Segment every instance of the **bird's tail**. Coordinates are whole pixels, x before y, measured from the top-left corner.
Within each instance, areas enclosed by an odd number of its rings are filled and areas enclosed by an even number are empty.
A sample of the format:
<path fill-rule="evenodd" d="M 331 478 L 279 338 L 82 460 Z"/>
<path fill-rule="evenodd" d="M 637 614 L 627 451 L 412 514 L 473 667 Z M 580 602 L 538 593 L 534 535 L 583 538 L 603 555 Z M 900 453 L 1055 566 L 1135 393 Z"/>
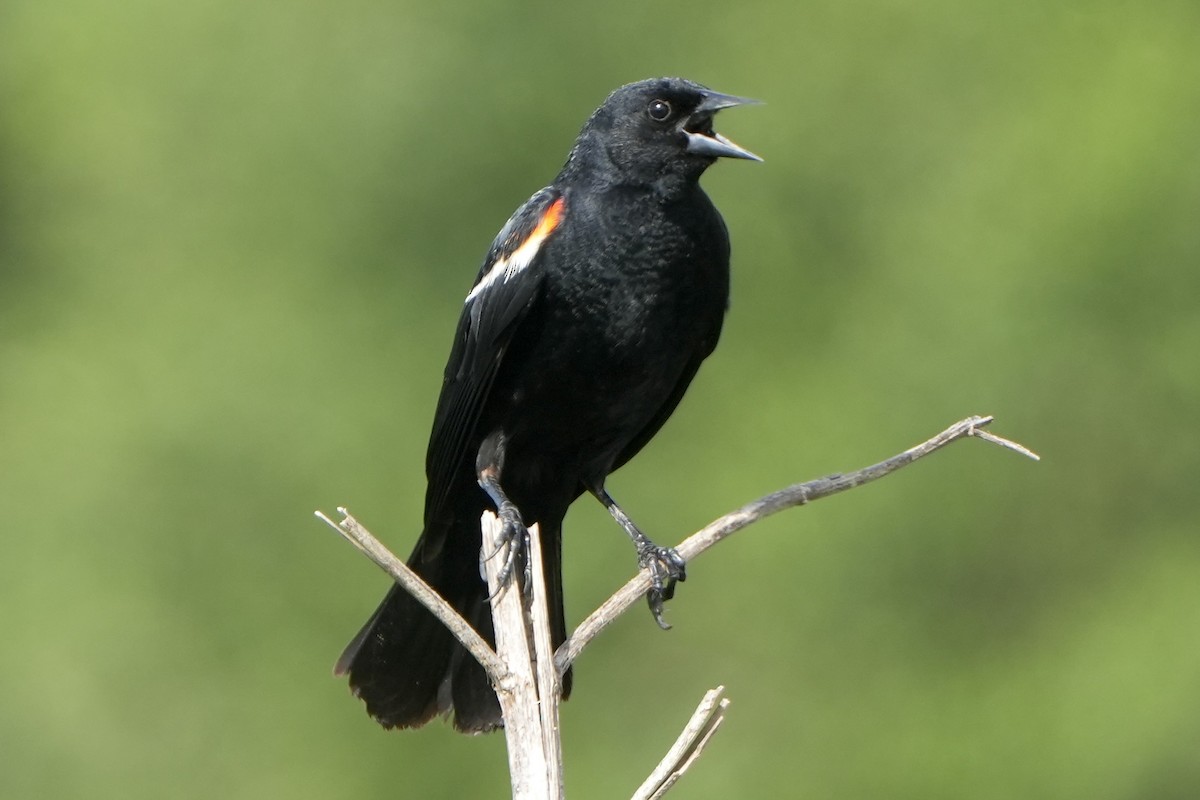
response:
<path fill-rule="evenodd" d="M 419 727 L 437 715 L 454 710 L 454 726 L 462 732 L 481 733 L 503 726 L 499 703 L 482 667 L 432 614 L 398 585 L 393 586 L 373 615 L 347 646 L 335 666 L 335 675 L 348 674 L 352 691 L 365 702 L 368 713 L 386 728 Z M 494 647 L 494 638 L 487 588 L 478 571 L 479 520 L 448 533 L 439 552 L 426 558 L 420 540 L 408 563 Z M 564 641 L 566 635 L 561 576 L 561 533 L 558 525 L 540 531 L 552 638 L 555 648 Z M 564 697 L 570 693 L 571 677 L 569 670 L 563 680 Z"/>

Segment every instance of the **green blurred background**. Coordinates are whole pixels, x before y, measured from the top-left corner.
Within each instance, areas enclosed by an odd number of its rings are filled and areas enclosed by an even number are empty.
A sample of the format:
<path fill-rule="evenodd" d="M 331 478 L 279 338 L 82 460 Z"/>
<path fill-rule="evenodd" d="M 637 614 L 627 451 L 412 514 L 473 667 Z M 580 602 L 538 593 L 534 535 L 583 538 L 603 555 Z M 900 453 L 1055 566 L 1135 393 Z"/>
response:
<path fill-rule="evenodd" d="M 503 797 L 507 791 L 502 737 L 461 738 L 440 723 L 417 733 L 383 733 L 330 674 L 332 661 L 384 592 L 387 578 L 311 516 L 343 504 L 404 555 L 418 532 L 426 436 L 456 315 L 483 253 L 510 211 L 553 177 L 582 121 L 614 86 L 672 73 L 769 102 L 722 115 L 719 129 L 766 158 L 766 164 L 719 163 L 705 179 L 734 239 L 734 300 L 721 345 L 667 429 L 609 487 L 650 533 L 668 543 L 747 500 L 794 481 L 860 466 L 895 452 L 974 412 L 997 414 L 995 429 L 1042 452 L 1040 465 L 978 442 L 964 442 L 878 484 L 761 523 L 694 563 L 662 634 L 640 608 L 595 643 L 578 665 L 576 697 L 564 708 L 568 792 L 575 798 L 626 797 L 660 757 L 705 689 L 724 682 L 734 703 L 717 742 L 672 798 L 1192 798 L 1200 796 L 1200 446 L 1200 7 L 1194 2 L 755 2 L 528 4 L 149 2 L 7 0 L 0 11 L 0 505 L 7 521 L 0 567 L 0 796 L 7 798 Z M 576 622 L 633 571 L 632 549 L 598 504 L 581 503 L 567 521 L 568 616 Z"/>

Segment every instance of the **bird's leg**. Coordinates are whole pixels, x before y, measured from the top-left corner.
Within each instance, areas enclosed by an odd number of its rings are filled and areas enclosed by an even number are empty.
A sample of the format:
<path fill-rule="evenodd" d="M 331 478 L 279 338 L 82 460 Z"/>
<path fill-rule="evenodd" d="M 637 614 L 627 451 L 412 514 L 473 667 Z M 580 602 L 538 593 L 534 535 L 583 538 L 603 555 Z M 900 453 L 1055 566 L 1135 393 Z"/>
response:
<path fill-rule="evenodd" d="M 673 598 L 676 581 L 686 581 L 686 562 L 675 548 L 658 546 L 645 535 L 616 503 L 602 486 L 595 486 L 588 489 L 605 507 L 631 538 L 636 548 L 639 566 L 649 571 L 652 583 L 647 595 L 647 600 L 654 619 L 661 628 L 667 629 L 671 627 L 663 618 L 663 602 Z"/>
<path fill-rule="evenodd" d="M 500 483 L 504 452 L 504 438 L 498 433 L 487 438 L 481 446 L 477 460 L 478 483 L 492 501 L 502 525 L 498 546 L 495 552 L 488 554 L 481 551 L 481 575 L 483 561 L 491 559 L 506 550 L 505 561 L 498 574 L 498 584 L 501 589 L 506 586 L 525 550 L 529 533 L 518 508 L 507 496 Z M 531 585 L 527 579 L 524 585 Z"/>

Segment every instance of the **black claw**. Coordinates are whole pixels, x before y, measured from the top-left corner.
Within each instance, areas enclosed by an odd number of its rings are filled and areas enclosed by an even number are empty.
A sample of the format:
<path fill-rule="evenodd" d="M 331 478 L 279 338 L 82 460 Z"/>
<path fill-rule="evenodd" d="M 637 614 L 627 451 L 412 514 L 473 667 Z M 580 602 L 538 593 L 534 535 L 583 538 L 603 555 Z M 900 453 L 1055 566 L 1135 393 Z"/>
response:
<path fill-rule="evenodd" d="M 662 599 L 668 601 L 673 599 L 675 593 L 676 579 L 670 577 L 661 590 Z"/>
<path fill-rule="evenodd" d="M 676 582 L 686 581 L 686 562 L 674 548 L 659 547 L 647 541 L 646 545 L 638 548 L 638 559 L 640 567 L 649 571 L 651 578 L 651 587 L 647 593 L 647 600 L 652 614 L 657 624 L 665 630 L 671 627 L 662 617 L 664 601 L 673 599 Z"/>
<path fill-rule="evenodd" d="M 664 599 L 668 599 L 664 592 L 651 588 L 646 595 L 650 610 L 655 621 L 660 628 L 664 630 L 670 630 L 672 626 L 664 620 L 663 615 L 664 608 L 663 603 Z"/>

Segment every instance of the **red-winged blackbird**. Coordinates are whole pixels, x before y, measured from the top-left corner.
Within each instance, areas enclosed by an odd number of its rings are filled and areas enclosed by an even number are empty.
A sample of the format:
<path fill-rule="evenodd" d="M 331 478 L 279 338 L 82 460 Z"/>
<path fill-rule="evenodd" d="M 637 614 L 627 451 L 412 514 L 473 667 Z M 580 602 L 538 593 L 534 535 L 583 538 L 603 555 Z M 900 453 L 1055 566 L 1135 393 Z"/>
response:
<path fill-rule="evenodd" d="M 569 505 L 586 490 L 598 498 L 634 540 L 640 564 L 653 572 L 650 606 L 660 625 L 662 604 L 685 574 L 681 556 L 648 540 L 604 490 L 606 477 L 639 452 L 671 415 L 702 362 L 716 346 L 728 300 L 730 247 L 724 222 L 697 181 L 717 157 L 760 159 L 712 130 L 716 111 L 749 102 L 682 79 L 664 78 L 633 83 L 614 91 L 586 122 L 557 178 L 518 209 L 497 235 L 466 300 L 447 365 L 427 453 L 424 528 L 408 563 L 488 639 L 494 640 L 487 589 L 480 576 L 480 516 L 485 509 L 496 509 L 509 536 L 524 537 L 524 525 L 539 524 L 555 647 L 566 638 L 561 579 L 561 524 Z M 497 700 L 482 668 L 426 609 L 395 585 L 337 662 L 336 674 L 349 673 L 351 688 L 384 727 L 415 727 L 452 708 L 458 730 L 481 733 L 503 724 Z"/>

